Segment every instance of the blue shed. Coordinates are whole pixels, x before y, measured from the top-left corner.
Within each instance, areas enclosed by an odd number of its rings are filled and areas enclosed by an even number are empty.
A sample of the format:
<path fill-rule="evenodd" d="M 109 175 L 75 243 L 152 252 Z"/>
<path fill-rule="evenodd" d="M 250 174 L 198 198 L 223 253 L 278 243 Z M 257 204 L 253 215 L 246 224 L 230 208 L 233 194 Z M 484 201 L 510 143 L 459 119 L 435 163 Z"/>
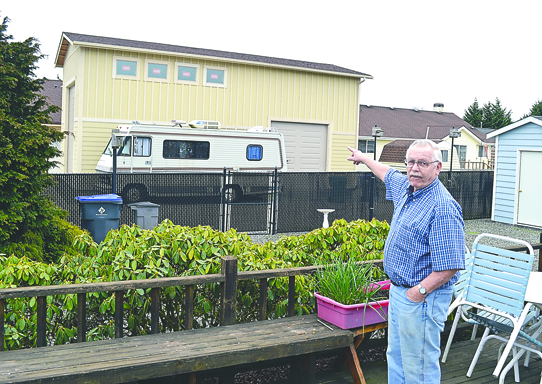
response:
<path fill-rule="evenodd" d="M 542 227 L 542 116 L 532 116 L 487 134 L 488 138 L 496 137 L 495 172 L 492 209 L 492 220 L 510 224 L 517 224 L 538 227 Z"/>

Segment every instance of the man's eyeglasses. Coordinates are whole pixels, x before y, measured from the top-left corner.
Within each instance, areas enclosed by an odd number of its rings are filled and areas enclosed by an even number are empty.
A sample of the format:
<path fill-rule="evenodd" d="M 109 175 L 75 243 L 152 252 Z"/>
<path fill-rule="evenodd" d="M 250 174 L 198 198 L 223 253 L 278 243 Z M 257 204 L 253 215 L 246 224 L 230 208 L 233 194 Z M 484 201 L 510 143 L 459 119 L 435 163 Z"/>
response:
<path fill-rule="evenodd" d="M 408 160 L 404 159 L 406 160 L 404 162 L 407 167 L 408 168 L 412 168 L 416 163 L 418 166 L 418 168 L 423 169 L 427 169 L 430 163 L 436 163 L 440 162 L 438 160 L 436 161 L 428 162 L 421 160 L 420 161 Z"/>

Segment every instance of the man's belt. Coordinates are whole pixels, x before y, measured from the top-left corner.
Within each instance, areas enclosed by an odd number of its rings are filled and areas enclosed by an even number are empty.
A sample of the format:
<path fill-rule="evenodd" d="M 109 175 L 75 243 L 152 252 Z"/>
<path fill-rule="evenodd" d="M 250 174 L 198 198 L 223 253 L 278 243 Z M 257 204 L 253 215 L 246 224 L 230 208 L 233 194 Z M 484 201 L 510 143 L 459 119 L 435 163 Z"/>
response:
<path fill-rule="evenodd" d="M 406 288 L 412 288 L 413 286 L 405 284 L 400 284 L 396 283 L 392 280 L 390 278 L 390 282 L 395 286 L 398 286 Z"/>

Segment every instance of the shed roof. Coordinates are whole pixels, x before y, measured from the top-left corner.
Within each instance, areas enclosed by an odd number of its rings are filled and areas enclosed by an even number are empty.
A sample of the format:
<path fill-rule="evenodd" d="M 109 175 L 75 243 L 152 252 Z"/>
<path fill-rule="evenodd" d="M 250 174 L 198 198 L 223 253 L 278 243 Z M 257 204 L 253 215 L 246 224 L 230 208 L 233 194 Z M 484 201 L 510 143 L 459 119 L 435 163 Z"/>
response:
<path fill-rule="evenodd" d="M 43 89 L 40 93 L 48 99 L 49 104 L 59 106 L 61 109 L 62 105 L 62 80 L 49 80 L 47 79 L 43 85 Z M 60 110 L 50 115 L 51 121 L 52 124 L 59 125 L 61 124 L 61 112 Z"/>
<path fill-rule="evenodd" d="M 526 118 L 509 125 L 496 130 L 488 134 L 488 137 L 492 138 L 499 135 L 524 125 L 528 123 L 533 123 L 542 126 L 542 116 L 530 116 Z"/>
<path fill-rule="evenodd" d="M 55 64 L 56 67 L 63 67 L 69 45 L 77 45 L 99 47 L 112 49 L 155 52 L 193 57 L 210 58 L 234 62 L 241 62 L 271 66 L 293 68 L 315 72 L 324 72 L 345 75 L 351 77 L 365 78 L 372 79 L 371 75 L 330 64 L 326 64 L 295 60 L 256 55 L 190 47 L 123 39 L 80 34 L 68 32 L 63 32 L 56 57 Z"/>

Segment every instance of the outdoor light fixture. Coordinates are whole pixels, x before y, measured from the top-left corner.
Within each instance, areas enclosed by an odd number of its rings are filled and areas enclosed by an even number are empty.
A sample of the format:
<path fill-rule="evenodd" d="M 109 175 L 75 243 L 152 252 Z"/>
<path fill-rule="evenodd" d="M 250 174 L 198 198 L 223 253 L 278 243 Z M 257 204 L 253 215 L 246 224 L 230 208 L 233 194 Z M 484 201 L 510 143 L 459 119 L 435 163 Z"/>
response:
<path fill-rule="evenodd" d="M 454 126 L 450 129 L 449 136 L 452 140 L 451 145 L 450 164 L 449 171 L 449 175 L 448 180 L 450 184 L 451 181 L 452 170 L 453 162 L 454 138 L 458 138 L 462 135 L 461 134 L 458 129 L 457 130 Z"/>
<path fill-rule="evenodd" d="M 369 212 L 369 220 L 372 220 L 374 217 L 374 204 L 375 190 L 376 180 L 375 175 L 376 174 L 372 173 L 372 186 L 370 203 Z M 384 132 L 382 129 L 375 124 L 375 125 L 372 129 L 372 137 L 374 137 L 374 159 L 376 162 L 377 158 L 377 138 L 383 136 Z"/>

